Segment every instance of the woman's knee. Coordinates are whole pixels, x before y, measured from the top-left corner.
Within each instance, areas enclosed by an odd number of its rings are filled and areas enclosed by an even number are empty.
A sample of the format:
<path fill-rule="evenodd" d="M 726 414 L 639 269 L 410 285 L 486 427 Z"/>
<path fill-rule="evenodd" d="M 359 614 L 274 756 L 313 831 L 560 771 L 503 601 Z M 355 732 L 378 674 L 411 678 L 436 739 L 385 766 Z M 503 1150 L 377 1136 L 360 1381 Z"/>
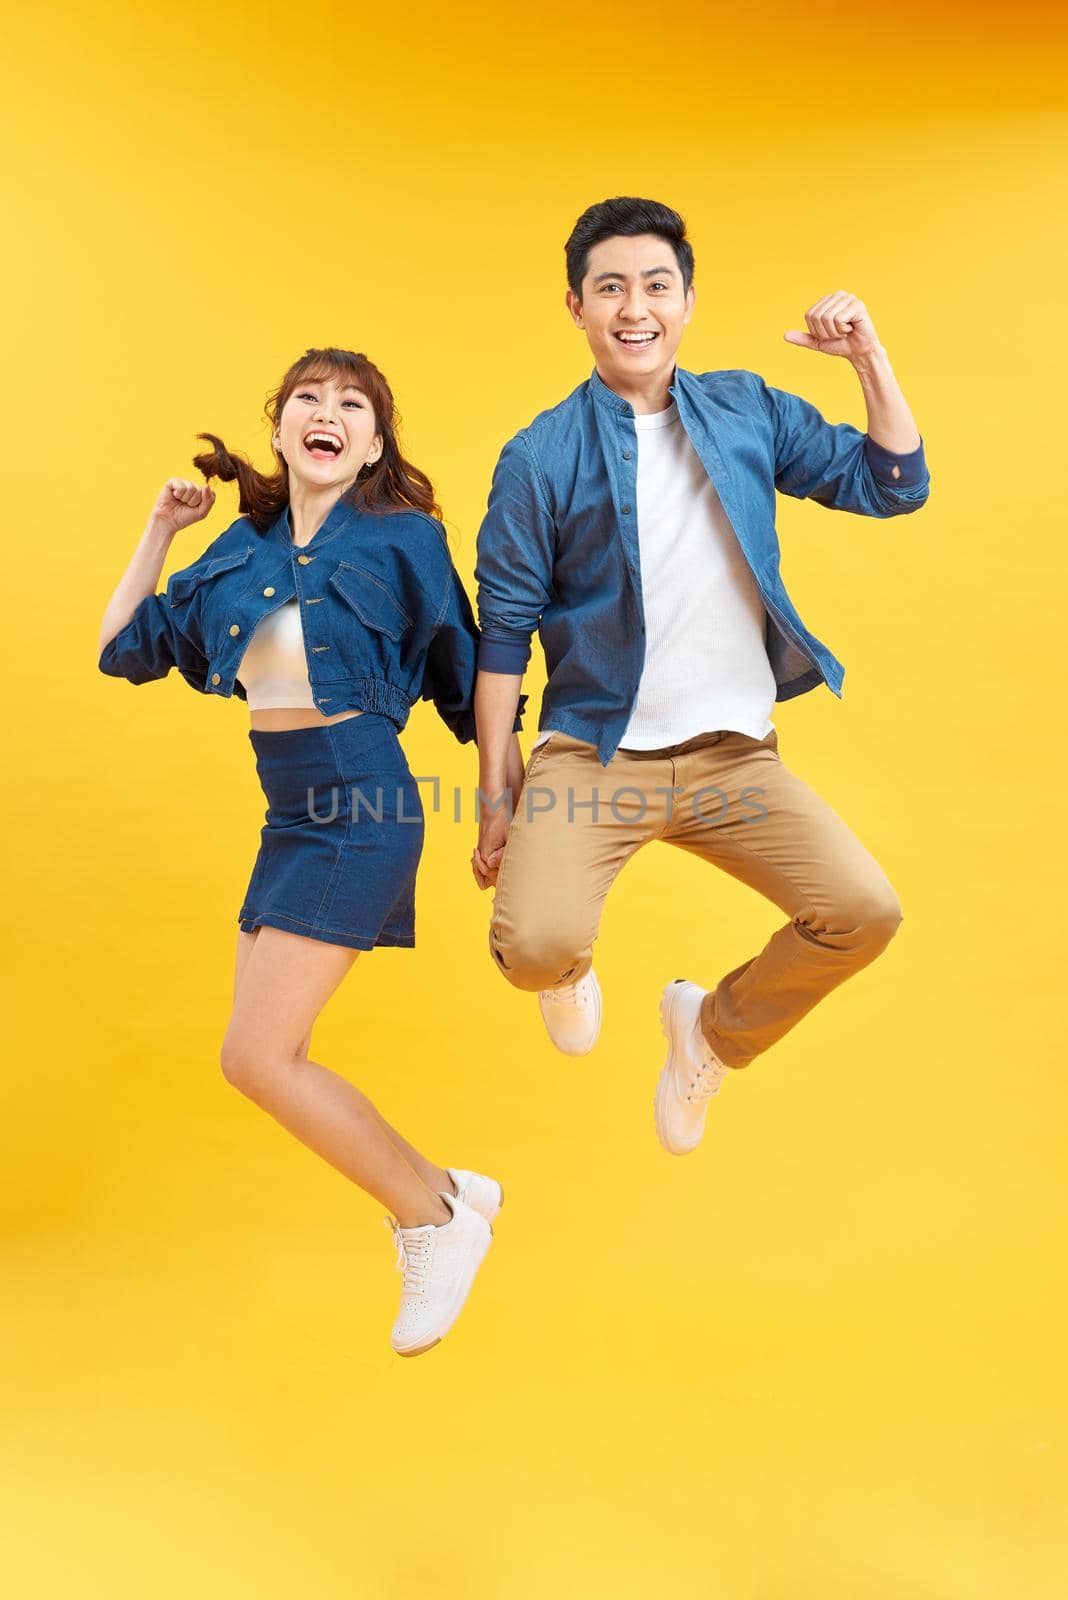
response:
<path fill-rule="evenodd" d="M 224 1039 L 220 1049 L 220 1065 L 223 1076 L 229 1084 L 251 1099 L 258 1099 L 287 1064 L 274 1059 L 250 1038 L 238 1031 L 230 1030 Z"/>
<path fill-rule="evenodd" d="M 254 1066 L 249 1051 L 240 1037 L 227 1033 L 220 1048 L 220 1066 L 224 1079 L 233 1087 L 247 1093 L 247 1087 L 251 1082 Z"/>

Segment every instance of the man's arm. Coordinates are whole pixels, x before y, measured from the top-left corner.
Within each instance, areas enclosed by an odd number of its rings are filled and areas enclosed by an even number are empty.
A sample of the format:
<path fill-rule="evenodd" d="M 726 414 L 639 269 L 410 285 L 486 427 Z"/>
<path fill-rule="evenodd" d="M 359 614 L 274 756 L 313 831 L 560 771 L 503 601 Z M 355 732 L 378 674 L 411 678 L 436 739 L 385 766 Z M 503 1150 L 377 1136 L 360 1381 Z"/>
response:
<path fill-rule="evenodd" d="M 530 653 L 530 641 L 551 598 L 555 539 L 555 529 L 545 487 L 530 445 L 521 432 L 505 445 L 495 469 L 486 514 L 479 529 L 475 570 L 480 641 L 478 665 L 484 671 L 510 675 L 524 672 Z"/>
<path fill-rule="evenodd" d="M 523 780 L 522 754 L 512 732 L 533 634 L 552 595 L 555 530 L 545 485 L 528 439 L 521 433 L 506 443 L 495 469 L 487 511 L 479 531 L 475 571 L 480 639 L 474 704 L 480 765 L 480 827 L 471 865 L 480 888 L 493 884 Z"/>
<path fill-rule="evenodd" d="M 899 455 L 915 453 L 922 445 L 921 437 L 903 393 L 894 375 L 886 349 L 880 345 L 868 355 L 856 358 L 851 362 L 856 372 L 864 395 L 867 412 L 867 436 L 885 453 Z M 896 481 L 901 479 L 902 471 L 899 463 L 891 461 L 888 474 Z"/>
<path fill-rule="evenodd" d="M 787 330 L 786 341 L 825 355 L 847 359 L 856 371 L 867 403 L 868 430 L 865 434 L 848 423 L 829 425 L 815 407 L 792 393 L 769 387 L 754 373 L 758 393 L 775 429 L 775 486 L 796 498 L 810 498 L 830 508 L 883 517 L 916 511 L 928 499 L 930 479 L 921 438 L 865 304 L 849 291 L 839 290 L 822 297 L 805 312 L 806 330 Z"/>
<path fill-rule="evenodd" d="M 480 889 L 495 883 L 512 816 L 522 788 L 524 768 L 521 752 L 513 730 L 523 675 L 481 671 L 477 674 L 474 703 L 479 761 L 480 816 L 478 841 L 472 857 L 472 867 Z"/>
<path fill-rule="evenodd" d="M 826 507 L 876 517 L 887 517 L 916 511 L 928 499 L 930 479 L 922 441 L 914 451 L 897 453 L 850 423 L 829 423 L 815 406 L 798 395 L 768 385 L 760 375 L 752 374 L 759 398 L 773 427 L 774 485 L 781 492 L 799 499 L 809 498 Z M 873 368 L 863 379 L 876 395 L 876 406 L 886 391 L 886 374 Z"/>
<path fill-rule="evenodd" d="M 442 719 L 462 744 L 476 738 L 474 694 L 479 633 L 465 587 L 450 559 L 444 598 L 427 653 L 421 694 L 423 699 L 432 699 Z M 518 695 L 513 727 L 519 730 L 526 697 Z"/>

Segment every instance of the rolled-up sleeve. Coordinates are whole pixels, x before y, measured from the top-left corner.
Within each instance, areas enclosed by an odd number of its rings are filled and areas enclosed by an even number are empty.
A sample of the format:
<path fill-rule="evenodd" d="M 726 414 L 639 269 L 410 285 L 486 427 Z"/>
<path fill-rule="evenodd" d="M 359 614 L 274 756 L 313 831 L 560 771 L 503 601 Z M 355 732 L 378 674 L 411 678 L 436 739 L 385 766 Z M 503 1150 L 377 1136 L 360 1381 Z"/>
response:
<path fill-rule="evenodd" d="M 443 721 L 462 744 L 476 739 L 474 694 L 478 663 L 480 635 L 467 592 L 455 568 L 450 568 L 444 600 L 427 653 L 421 698 L 432 700 Z M 521 694 L 513 731 L 520 731 L 527 696 Z"/>
<path fill-rule="evenodd" d="M 551 598 L 555 531 L 546 493 L 529 441 L 522 432 L 505 445 L 494 472 L 487 510 L 478 535 L 476 569 L 477 599 L 481 637 L 478 654 L 478 669 L 490 672 L 523 675 L 531 652 L 531 639 Z"/>
<path fill-rule="evenodd" d="M 929 498 L 930 474 L 926 463 L 923 439 L 915 451 L 900 454 L 888 450 L 850 423 L 829 424 L 816 407 L 799 396 L 767 385 L 759 375 L 752 373 L 762 405 L 774 428 L 775 487 L 792 497 L 812 499 L 829 508 L 878 517 L 901 515 L 917 510 Z"/>
<path fill-rule="evenodd" d="M 139 603 L 131 619 L 101 651 L 98 668 L 105 674 L 140 684 L 165 677 L 174 666 L 192 686 L 203 691 L 206 687 L 208 664 L 200 650 L 179 627 L 175 611 L 165 595 L 153 593 Z"/>

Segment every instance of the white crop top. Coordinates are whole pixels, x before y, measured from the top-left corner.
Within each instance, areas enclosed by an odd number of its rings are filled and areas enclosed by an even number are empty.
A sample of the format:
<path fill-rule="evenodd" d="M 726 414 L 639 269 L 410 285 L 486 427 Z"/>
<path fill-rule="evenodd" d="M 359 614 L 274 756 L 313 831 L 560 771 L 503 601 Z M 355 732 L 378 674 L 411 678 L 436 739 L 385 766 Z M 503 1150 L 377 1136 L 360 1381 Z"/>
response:
<path fill-rule="evenodd" d="M 273 708 L 315 708 L 310 684 L 298 600 L 291 599 L 263 618 L 257 626 L 242 659 L 237 676 L 247 694 L 247 703 L 249 711 Z"/>

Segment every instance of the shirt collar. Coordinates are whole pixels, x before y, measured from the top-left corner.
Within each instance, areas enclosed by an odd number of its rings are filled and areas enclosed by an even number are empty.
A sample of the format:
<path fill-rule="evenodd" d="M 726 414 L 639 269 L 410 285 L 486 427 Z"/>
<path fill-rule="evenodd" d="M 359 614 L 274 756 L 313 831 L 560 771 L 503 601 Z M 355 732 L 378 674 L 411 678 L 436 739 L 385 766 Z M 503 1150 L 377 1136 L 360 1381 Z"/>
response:
<path fill-rule="evenodd" d="M 589 381 L 589 392 L 598 403 L 620 414 L 633 417 L 634 413 L 632 404 L 606 385 L 595 367 Z M 676 364 L 668 393 L 672 400 L 677 399 L 677 386 L 681 370 Z"/>

